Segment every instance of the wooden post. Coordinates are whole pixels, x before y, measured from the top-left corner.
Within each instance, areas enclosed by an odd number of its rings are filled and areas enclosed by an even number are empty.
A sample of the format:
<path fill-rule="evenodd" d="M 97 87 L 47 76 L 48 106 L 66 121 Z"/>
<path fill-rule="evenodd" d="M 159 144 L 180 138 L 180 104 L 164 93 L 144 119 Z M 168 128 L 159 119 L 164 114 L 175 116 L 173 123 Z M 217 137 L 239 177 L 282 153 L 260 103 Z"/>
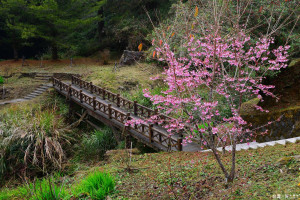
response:
<path fill-rule="evenodd" d="M 60 87 L 59 85 L 60 88 L 60 91 L 62 91 L 62 83 L 60 79 L 59 82 Z"/>
<path fill-rule="evenodd" d="M 162 138 L 160 133 L 159 136 L 159 142 L 162 143 Z"/>
<path fill-rule="evenodd" d="M 69 107 L 68 118 L 72 118 L 70 117 L 72 116 L 74 112 L 73 108 L 74 108 L 73 102 L 70 100 L 69 101 Z"/>
<path fill-rule="evenodd" d="M 92 95 L 93 93 L 93 84 L 94 83 L 90 82 L 90 91 Z"/>
<path fill-rule="evenodd" d="M 131 139 L 129 134 L 127 131 L 127 134 L 125 136 L 125 147 L 126 149 L 130 149 L 130 147 Z"/>
<path fill-rule="evenodd" d="M 102 89 L 102 97 L 104 101 L 105 99 L 105 89 Z"/>
<path fill-rule="evenodd" d="M 130 120 L 130 115 L 129 111 L 126 115 L 126 121 L 129 120 Z M 130 127 L 131 126 L 126 127 L 129 129 Z M 124 122 L 123 121 L 123 123 L 124 123 Z"/>
<path fill-rule="evenodd" d="M 71 98 L 72 95 L 71 84 L 69 84 L 68 93 L 69 98 Z"/>
<path fill-rule="evenodd" d="M 178 140 L 177 139 L 177 143 L 178 149 L 177 147 L 178 151 L 182 151 L 182 139 L 183 141 L 182 137 L 183 139 L 183 134 L 180 132 Z"/>
<path fill-rule="evenodd" d="M 157 115 L 158 115 L 158 109 L 157 108 L 154 110 L 154 114 Z M 157 121 L 155 124 L 156 125 L 158 125 Z M 161 134 L 160 136 L 160 142 L 161 140 Z"/>
<path fill-rule="evenodd" d="M 94 95 L 93 100 L 93 107 L 95 111 L 96 109 L 96 97 Z"/>
<path fill-rule="evenodd" d="M 149 124 L 149 140 L 151 144 L 153 141 L 153 124 Z"/>
<path fill-rule="evenodd" d="M 112 115 L 111 104 L 108 104 L 108 115 L 109 119 L 112 119 Z"/>
<path fill-rule="evenodd" d="M 79 83 L 80 88 L 82 88 L 82 80 L 80 78 Z"/>
<path fill-rule="evenodd" d="M 117 107 L 120 107 L 120 94 L 117 94 Z"/>
<path fill-rule="evenodd" d="M 71 83 L 74 84 L 74 76 L 72 74 L 71 79 Z"/>
<path fill-rule="evenodd" d="M 137 115 L 137 101 L 134 101 L 134 115 Z"/>
<path fill-rule="evenodd" d="M 80 102 L 83 103 L 83 97 L 82 90 L 80 90 Z"/>

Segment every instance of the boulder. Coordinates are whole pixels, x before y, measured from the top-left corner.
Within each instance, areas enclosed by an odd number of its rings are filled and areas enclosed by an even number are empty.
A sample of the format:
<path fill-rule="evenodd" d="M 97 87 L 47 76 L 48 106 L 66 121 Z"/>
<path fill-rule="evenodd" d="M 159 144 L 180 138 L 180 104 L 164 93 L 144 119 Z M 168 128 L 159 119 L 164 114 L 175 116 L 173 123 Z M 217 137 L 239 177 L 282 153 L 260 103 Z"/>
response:
<path fill-rule="evenodd" d="M 133 51 L 124 50 L 124 51 L 119 63 L 120 66 L 129 65 L 133 65 L 135 62 L 140 60 L 144 58 L 144 56 L 143 52 Z"/>

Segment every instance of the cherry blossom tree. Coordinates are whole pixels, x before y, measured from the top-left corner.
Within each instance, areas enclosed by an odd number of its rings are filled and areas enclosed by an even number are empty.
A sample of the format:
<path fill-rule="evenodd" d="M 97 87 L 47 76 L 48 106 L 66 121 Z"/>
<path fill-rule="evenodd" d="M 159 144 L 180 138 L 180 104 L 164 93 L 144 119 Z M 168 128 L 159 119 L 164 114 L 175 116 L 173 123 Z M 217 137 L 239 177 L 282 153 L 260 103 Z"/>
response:
<path fill-rule="evenodd" d="M 278 71 L 282 68 L 286 67 L 289 46 L 282 46 L 271 51 L 269 46 L 274 42 L 272 38 L 262 38 L 256 43 L 251 42 L 251 38 L 242 30 L 236 34 L 236 38 L 225 38 L 211 30 L 207 30 L 207 36 L 200 38 L 190 37 L 189 42 L 185 46 L 188 53 L 187 57 L 176 58 L 166 43 L 155 50 L 161 54 L 160 61 L 164 61 L 169 65 L 165 69 L 161 77 L 168 86 L 168 90 L 161 95 L 153 95 L 147 90 L 145 90 L 145 96 L 150 98 L 153 103 L 158 105 L 160 111 L 172 116 L 176 116 L 175 120 L 167 122 L 165 126 L 170 133 L 183 131 L 186 135 L 183 143 L 189 143 L 193 140 L 197 141 L 207 148 L 211 149 L 227 180 L 232 182 L 235 172 L 235 163 L 236 143 L 241 142 L 249 141 L 253 138 L 255 129 L 251 129 L 251 124 L 249 124 L 240 116 L 240 110 L 244 97 L 256 97 L 262 101 L 262 94 L 276 98 L 274 94 L 270 91 L 275 86 L 263 84 L 263 80 L 268 71 Z M 232 162 L 230 172 L 226 169 L 217 150 L 225 141 L 229 141 L 231 146 Z M 231 116 L 221 116 L 220 111 L 223 105 L 219 103 L 220 98 L 224 98 L 231 112 Z M 269 112 L 258 105 L 256 109 L 262 112 Z M 155 115 L 152 119 L 157 119 Z"/>
<path fill-rule="evenodd" d="M 235 176 L 236 144 L 254 141 L 257 134 L 267 134 L 267 131 L 260 133 L 260 127 L 253 127 L 242 118 L 240 110 L 243 102 L 248 99 L 257 98 L 262 102 L 264 95 L 278 98 L 272 93 L 273 85 L 266 85 L 263 81 L 268 74 L 280 71 L 287 66 L 289 45 L 274 48 L 272 36 L 279 28 L 268 23 L 274 32 L 261 33 L 261 38 L 250 37 L 252 28 L 248 26 L 250 15 L 243 17 L 246 9 L 251 9 L 251 1 L 239 1 L 230 5 L 228 1 L 219 1 L 213 0 L 201 5 L 201 9 L 211 10 L 212 15 L 207 15 L 204 11 L 201 15 L 197 6 L 195 12 L 185 16 L 186 22 L 186 27 L 180 36 L 179 49 L 172 42 L 172 38 L 176 37 L 176 33 L 181 31 L 176 29 L 176 24 L 164 30 L 157 30 L 156 37 L 152 42 L 154 48 L 153 57 L 159 59 L 166 67 L 161 75 L 152 79 L 162 79 L 168 89 L 160 95 L 152 95 L 148 89 L 144 89 L 144 96 L 150 98 L 153 103 L 158 108 L 160 113 L 164 113 L 173 118 L 163 118 L 158 115 L 144 121 L 129 121 L 127 125 L 138 123 L 158 123 L 165 127 L 170 135 L 184 133 L 183 145 L 193 142 L 197 142 L 205 149 L 211 150 L 227 181 L 232 182 Z M 224 149 L 226 145 L 231 155 L 230 163 L 226 165 L 219 148 Z M 255 109 L 261 112 L 269 112 L 256 104 Z M 236 7 L 236 12 L 228 11 L 230 6 Z M 273 122 L 268 122 L 265 127 Z M 175 16 L 181 16 L 180 12 Z M 279 19 L 277 24 L 281 24 Z"/>
<path fill-rule="evenodd" d="M 236 144 L 242 142 L 250 142 L 254 137 L 256 129 L 252 129 L 250 124 L 245 121 L 240 114 L 241 106 L 245 97 L 257 98 L 263 101 L 262 95 L 271 96 L 277 98 L 271 91 L 274 87 L 273 85 L 267 85 L 263 84 L 263 80 L 268 72 L 273 71 L 278 71 L 282 68 L 287 67 L 287 59 L 289 46 L 281 46 L 276 49 L 270 50 L 270 45 L 274 42 L 272 38 L 262 38 L 254 43 L 242 28 L 236 33 L 234 37 L 223 37 L 212 29 L 208 29 L 205 37 L 196 38 L 191 36 L 188 41 L 184 46 L 188 56 L 177 58 L 170 48 L 168 44 L 160 41 L 153 41 L 153 45 L 157 45 L 156 52 L 160 55 L 160 60 L 167 64 L 161 76 L 152 79 L 163 79 L 169 89 L 160 95 L 152 95 L 150 91 L 146 89 L 144 91 L 144 96 L 150 98 L 152 102 L 156 105 L 161 112 L 174 117 L 171 121 L 162 119 L 158 116 L 152 116 L 149 122 L 162 124 L 171 135 L 176 133 L 183 132 L 184 136 L 183 145 L 196 141 L 200 143 L 204 149 L 211 149 L 227 181 L 232 182 L 235 175 L 235 166 Z M 227 170 L 222 159 L 222 154 L 218 152 L 217 148 L 224 146 L 224 144 L 230 144 L 231 162 L 231 168 Z M 225 105 L 230 111 L 230 115 L 226 116 L 221 116 L 220 111 Z M 256 109 L 262 112 L 269 112 L 258 105 Z M 221 98 L 225 99 L 225 104 L 220 102 Z M 137 123 L 133 121 L 129 123 Z"/>

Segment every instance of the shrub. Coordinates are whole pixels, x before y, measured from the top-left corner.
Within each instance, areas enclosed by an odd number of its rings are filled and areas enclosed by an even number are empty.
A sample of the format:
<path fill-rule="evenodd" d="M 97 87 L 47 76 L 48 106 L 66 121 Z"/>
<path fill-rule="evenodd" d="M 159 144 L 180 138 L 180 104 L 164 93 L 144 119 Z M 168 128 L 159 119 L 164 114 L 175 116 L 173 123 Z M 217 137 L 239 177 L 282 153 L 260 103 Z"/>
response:
<path fill-rule="evenodd" d="M 105 197 L 115 191 L 115 183 L 113 179 L 109 174 L 98 171 L 91 173 L 79 184 L 78 189 L 79 194 L 77 195 L 86 194 L 93 199 L 101 200 L 107 198 Z"/>
<path fill-rule="evenodd" d="M 4 79 L 1 75 L 0 77 L 0 84 L 3 84 L 4 83 Z"/>
<path fill-rule="evenodd" d="M 89 158 L 103 159 L 106 151 L 114 148 L 118 145 L 113 135 L 112 131 L 108 128 L 105 128 L 101 130 L 96 130 L 89 136 L 87 136 L 83 139 L 81 147 L 79 151 L 80 151 L 80 156 L 81 154 L 84 159 L 86 158 L 91 159 Z"/>

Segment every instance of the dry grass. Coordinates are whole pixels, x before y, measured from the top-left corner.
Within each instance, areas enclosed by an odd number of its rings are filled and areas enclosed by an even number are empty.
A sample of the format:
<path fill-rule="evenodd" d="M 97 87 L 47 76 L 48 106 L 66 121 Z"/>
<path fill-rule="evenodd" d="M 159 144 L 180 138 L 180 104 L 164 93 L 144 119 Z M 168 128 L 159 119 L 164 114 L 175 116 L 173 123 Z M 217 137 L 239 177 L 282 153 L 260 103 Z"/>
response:
<path fill-rule="evenodd" d="M 121 67 L 115 72 L 113 66 L 104 66 L 90 73 L 86 76 L 86 80 L 91 81 L 96 85 L 107 88 L 114 91 L 129 90 L 140 87 L 149 87 L 152 81 L 149 78 L 159 73 L 160 69 L 154 66 L 147 64 L 136 64 L 136 65 Z"/>
<path fill-rule="evenodd" d="M 13 172 L 16 174 L 21 173 L 27 167 L 32 168 L 34 165 L 36 173 L 40 171 L 45 172 L 49 170 L 61 168 L 65 157 L 65 148 L 73 138 L 70 138 L 67 133 L 72 131 L 67 130 L 64 122 L 62 116 L 67 110 L 60 100 L 53 99 L 53 102 L 48 102 L 44 99 L 42 102 L 36 103 L 34 101 L 7 106 L 1 110 L 0 117 L 0 130 L 1 134 L 0 139 L 0 155 L 4 160 L 0 159 L 0 180 L 2 175 Z"/>

